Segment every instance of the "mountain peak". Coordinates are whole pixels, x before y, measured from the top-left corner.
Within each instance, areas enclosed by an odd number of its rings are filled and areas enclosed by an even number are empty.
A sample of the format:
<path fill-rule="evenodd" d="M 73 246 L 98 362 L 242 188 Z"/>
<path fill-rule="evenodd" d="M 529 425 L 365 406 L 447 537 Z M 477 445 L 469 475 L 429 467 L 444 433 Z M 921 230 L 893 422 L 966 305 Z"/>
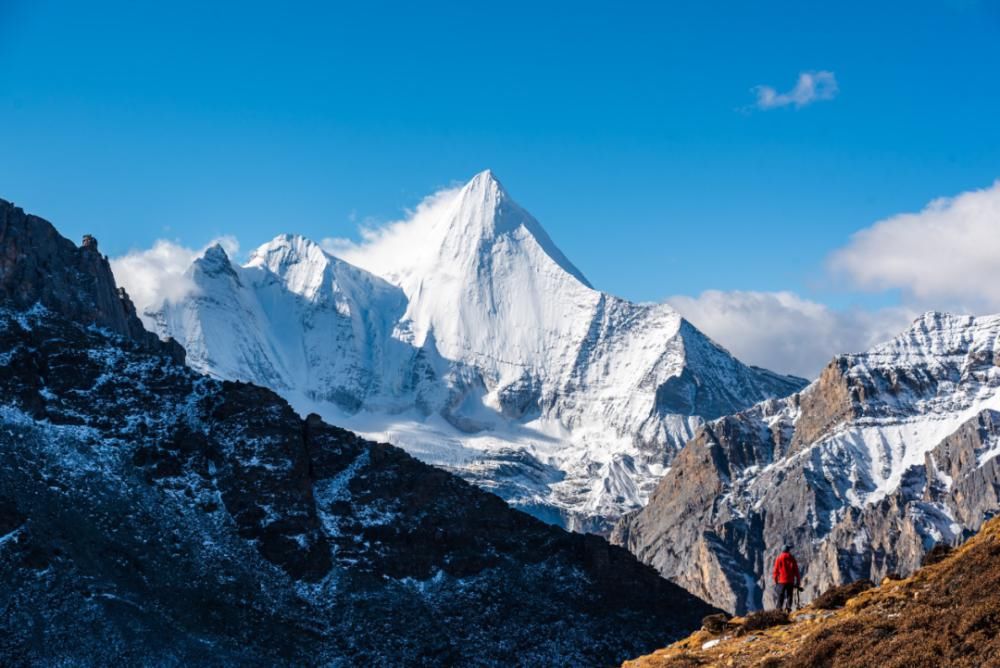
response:
<path fill-rule="evenodd" d="M 476 174 L 469 182 L 466 186 L 471 186 L 474 184 L 494 184 L 502 189 L 502 185 L 491 169 L 488 168 Z"/>
<path fill-rule="evenodd" d="M 478 173 L 466 183 L 461 192 L 461 197 L 490 202 L 498 206 L 502 200 L 509 200 L 509 196 L 501 183 L 492 170 L 487 169 Z"/>
<path fill-rule="evenodd" d="M 475 175 L 459 192 L 449 227 L 473 228 L 487 236 L 491 237 L 522 225 L 525 218 L 530 218 L 529 214 L 512 202 L 500 183 L 491 170 L 485 170 Z"/>
<path fill-rule="evenodd" d="M 975 365 L 984 360 L 993 360 L 996 354 L 997 342 L 1000 338 L 1000 314 L 979 316 L 962 315 L 943 312 L 929 311 L 915 319 L 909 328 L 893 338 L 877 345 L 865 352 L 846 356 L 852 359 L 865 360 L 866 364 L 895 367 L 921 365 L 929 363 L 937 363 L 950 356 L 954 358 L 966 357 L 969 364 Z"/>
<path fill-rule="evenodd" d="M 331 258 L 317 243 L 301 235 L 284 233 L 275 237 L 270 241 L 263 244 L 252 252 L 248 261 L 248 266 L 257 266 L 264 267 L 279 275 L 284 274 L 289 267 L 303 263 L 322 268 L 327 266 L 330 262 Z"/>
<path fill-rule="evenodd" d="M 473 177 L 460 191 L 444 222 L 443 246 L 450 249 L 453 255 L 469 254 L 482 255 L 484 241 L 489 247 L 501 237 L 521 239 L 531 238 L 552 261 L 587 287 L 592 287 L 583 275 L 558 248 L 538 221 L 511 198 L 492 170 L 486 169 Z"/>
<path fill-rule="evenodd" d="M 190 276 L 203 276 L 212 278 L 222 276 L 227 276 L 238 279 L 237 275 L 224 248 L 218 243 L 214 243 L 205 250 L 201 257 L 196 258 L 189 271 Z"/>
<path fill-rule="evenodd" d="M 518 262 L 535 274 L 544 266 L 554 270 L 553 276 L 561 273 L 588 288 L 593 288 L 583 275 L 559 249 L 534 217 L 514 201 L 491 169 L 486 169 L 476 174 L 461 187 L 440 192 L 425 199 L 408 219 L 388 226 L 362 244 L 338 253 L 339 258 L 396 284 L 412 295 L 433 276 L 441 273 L 452 277 L 467 271 L 468 283 L 481 280 L 485 276 L 498 277 L 485 268 L 502 257 Z"/>
<path fill-rule="evenodd" d="M 380 291 L 386 288 L 396 290 L 379 277 L 327 252 L 317 243 L 303 236 L 295 234 L 281 234 L 253 251 L 245 267 L 261 269 L 277 277 L 291 291 L 313 301 L 322 295 L 341 290 L 345 282 L 368 285 L 372 289 Z"/>
<path fill-rule="evenodd" d="M 939 311 L 927 311 L 914 319 L 909 327 L 893 338 L 873 347 L 870 352 L 876 352 L 905 345 L 914 346 L 920 343 L 928 344 L 933 341 L 953 340 L 958 343 L 968 339 L 970 331 L 983 327 L 995 327 L 998 316 L 976 316 Z"/>
<path fill-rule="evenodd" d="M 214 243 L 206 249 L 202 257 L 205 260 L 212 263 L 228 263 L 229 259 L 228 255 L 222 245 L 218 243 Z"/>

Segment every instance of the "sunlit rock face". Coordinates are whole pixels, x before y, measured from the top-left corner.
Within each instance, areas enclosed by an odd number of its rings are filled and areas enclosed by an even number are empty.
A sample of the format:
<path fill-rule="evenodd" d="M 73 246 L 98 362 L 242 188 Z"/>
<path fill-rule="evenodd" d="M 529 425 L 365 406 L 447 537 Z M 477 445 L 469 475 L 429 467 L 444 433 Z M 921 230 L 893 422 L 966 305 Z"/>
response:
<path fill-rule="evenodd" d="M 995 456 L 1000 454 L 1000 316 L 975 317 L 928 313 L 896 338 L 865 353 L 837 356 L 808 388 L 785 399 L 764 402 L 750 409 L 706 424 L 684 448 L 644 509 L 621 520 L 611 537 L 669 578 L 722 608 L 739 611 L 775 605 L 769 569 L 783 544 L 791 543 L 806 571 L 805 597 L 816 595 L 831 585 L 915 570 L 924 554 L 938 542 L 958 543 L 999 511 L 1000 467 Z"/>

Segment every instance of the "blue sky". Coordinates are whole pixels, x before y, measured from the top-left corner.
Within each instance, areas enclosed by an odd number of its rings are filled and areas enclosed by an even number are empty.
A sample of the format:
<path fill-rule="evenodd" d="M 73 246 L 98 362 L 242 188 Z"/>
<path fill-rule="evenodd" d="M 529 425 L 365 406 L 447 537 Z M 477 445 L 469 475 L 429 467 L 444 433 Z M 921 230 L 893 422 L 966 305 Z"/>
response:
<path fill-rule="evenodd" d="M 490 167 L 597 287 L 639 301 L 710 291 L 787 292 L 838 311 L 887 308 L 906 303 L 907 284 L 834 280 L 827 267 L 830 254 L 850 243 L 851 234 L 896 214 L 920 211 L 931 199 L 989 187 L 1000 175 L 1000 16 L 996 3 L 962 0 L 814 3 L 790 2 L 560 3 L 227 3 L 65 2 L 0 0 L 0 196 L 53 221 L 69 237 L 93 233 L 112 257 L 166 238 L 196 249 L 220 234 L 236 235 L 245 251 L 286 230 L 315 238 L 356 236 L 357 225 L 398 219 L 424 196 Z M 836 77 L 837 95 L 801 107 L 755 108 L 755 85 L 790 91 L 801 73 L 821 71 Z M 940 308 L 965 302 L 945 295 Z"/>

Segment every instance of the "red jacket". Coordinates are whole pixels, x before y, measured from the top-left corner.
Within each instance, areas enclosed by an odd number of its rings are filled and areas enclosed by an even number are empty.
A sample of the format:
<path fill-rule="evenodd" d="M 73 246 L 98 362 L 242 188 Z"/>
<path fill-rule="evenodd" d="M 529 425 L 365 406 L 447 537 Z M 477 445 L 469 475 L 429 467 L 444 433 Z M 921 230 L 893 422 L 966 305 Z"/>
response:
<path fill-rule="evenodd" d="M 799 581 L 799 571 L 797 563 L 794 557 L 789 552 L 782 552 L 777 558 L 774 565 L 773 574 L 774 581 L 779 584 L 797 584 Z"/>

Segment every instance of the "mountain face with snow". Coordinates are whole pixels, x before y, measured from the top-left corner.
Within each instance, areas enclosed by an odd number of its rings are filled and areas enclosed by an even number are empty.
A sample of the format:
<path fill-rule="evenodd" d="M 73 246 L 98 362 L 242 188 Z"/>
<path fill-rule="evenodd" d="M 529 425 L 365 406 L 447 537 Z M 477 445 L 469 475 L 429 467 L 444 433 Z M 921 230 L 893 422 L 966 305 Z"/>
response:
<path fill-rule="evenodd" d="M 426 465 L 391 445 L 372 443 L 311 415 L 304 419 L 268 388 L 210 378 L 183 365 L 183 350 L 146 332 L 92 239 L 78 249 L 45 221 L 0 200 L 0 602 L 0 665 L 411 666 L 610 665 L 689 632 L 711 608 L 600 537 L 568 533 L 518 511 L 446 471 Z M 395 291 L 333 263 L 320 276 L 344 289 L 315 314 L 317 324 L 341 312 L 348 325 L 364 326 L 350 291 L 394 299 Z M 357 345 L 337 369 L 347 375 L 383 353 L 377 339 L 357 338 L 347 326 L 335 331 Z M 252 268 L 232 273 L 211 253 L 201 269 L 221 271 L 220 280 L 251 280 Z M 280 248 L 262 263 L 283 261 Z M 251 352 L 258 340 L 239 340 Z M 308 295 L 310 281 L 294 283 Z M 287 367 L 269 368 L 279 379 Z"/>
<path fill-rule="evenodd" d="M 462 188 L 438 196 L 434 203 L 365 246 L 348 250 L 340 260 L 304 238 L 282 235 L 255 251 L 243 267 L 232 263 L 219 246 L 211 249 L 188 270 L 196 289 L 188 296 L 145 315 L 160 336 L 173 336 L 186 347 L 191 367 L 219 378 L 254 382 L 278 391 L 301 412 L 313 411 L 361 433 L 398 444 L 425 461 L 448 468 L 541 518 L 571 528 L 605 532 L 622 512 L 640 507 L 675 452 L 702 422 L 799 389 L 805 382 L 743 365 L 664 304 L 635 304 L 594 289 L 554 244 L 536 220 L 513 201 L 490 172 L 482 172 Z"/>
<path fill-rule="evenodd" d="M 654 492 L 647 507 L 620 520 L 611 537 L 672 580 L 718 606 L 737 612 L 776 605 L 769 569 L 784 544 L 791 544 L 805 571 L 805 600 L 831 586 L 867 577 L 877 582 L 888 573 L 908 574 L 918 568 L 924 554 L 937 543 L 959 543 L 1000 510 L 1000 326 L 1000 316 L 975 317 L 928 313 L 898 337 L 865 353 L 837 356 L 808 388 L 785 399 L 766 401 L 748 410 L 707 423 L 675 458 L 673 467 Z"/>

